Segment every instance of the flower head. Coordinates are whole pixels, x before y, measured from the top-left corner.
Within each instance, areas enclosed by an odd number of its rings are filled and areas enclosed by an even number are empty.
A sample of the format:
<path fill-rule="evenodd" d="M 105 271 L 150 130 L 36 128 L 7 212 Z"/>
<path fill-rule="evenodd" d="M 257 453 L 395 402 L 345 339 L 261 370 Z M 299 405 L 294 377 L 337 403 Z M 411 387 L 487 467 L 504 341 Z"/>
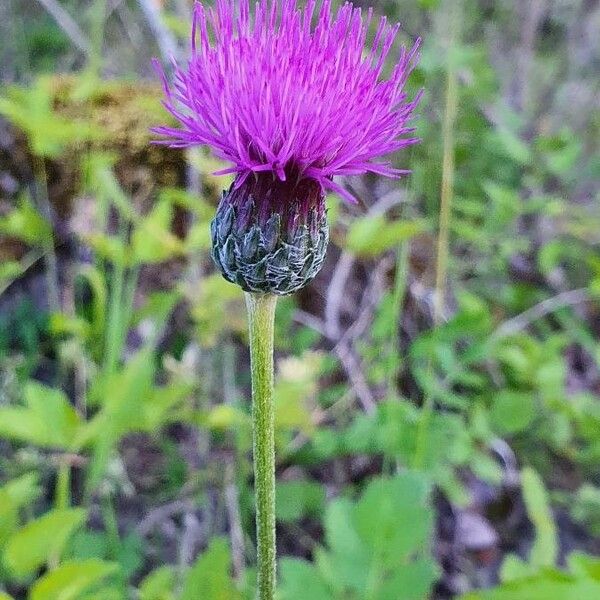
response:
<path fill-rule="evenodd" d="M 308 0 L 304 9 L 298 8 L 296 0 L 258 0 L 252 16 L 248 0 L 239 0 L 237 12 L 230 0 L 217 0 L 215 9 L 195 3 L 192 32 L 191 57 L 186 68 L 176 66 L 172 89 L 165 81 L 166 107 L 181 124 L 181 128 L 159 127 L 153 131 L 165 137 L 162 141 L 174 147 L 205 145 L 232 166 L 219 173 L 236 173 L 234 188 L 239 189 L 251 174 L 270 175 L 282 182 L 291 179 L 309 179 L 317 182 L 322 190 L 332 190 L 352 201 L 352 196 L 332 179 L 336 176 L 354 175 L 370 172 L 392 177 L 406 173 L 376 159 L 416 142 L 408 123 L 419 97 L 409 101 L 403 88 L 415 60 L 418 42 L 409 50 L 402 48 L 390 73 L 384 74 L 385 63 L 399 28 L 380 19 L 372 44 L 366 42 L 372 11 L 363 19 L 361 10 L 346 2 L 334 15 L 327 0 L 317 10 L 315 0 Z"/>

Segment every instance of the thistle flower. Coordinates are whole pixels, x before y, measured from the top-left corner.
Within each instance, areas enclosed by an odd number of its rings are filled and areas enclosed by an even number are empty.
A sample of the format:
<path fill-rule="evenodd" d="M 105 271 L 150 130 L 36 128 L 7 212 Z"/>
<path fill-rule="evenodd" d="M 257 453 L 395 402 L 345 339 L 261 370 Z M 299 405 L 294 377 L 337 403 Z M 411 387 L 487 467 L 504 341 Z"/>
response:
<path fill-rule="evenodd" d="M 215 8 L 205 9 L 201 3 L 195 4 L 190 58 L 186 69 L 175 65 L 174 83 L 170 88 L 163 73 L 167 110 L 181 123 L 181 128 L 157 127 L 154 131 L 171 147 L 210 146 L 215 155 L 231 164 L 218 174 L 234 173 L 235 181 L 223 196 L 212 225 L 213 257 L 226 279 L 237 283 L 247 291 L 286 294 L 295 291 L 316 275 L 322 264 L 328 240 L 324 195 L 331 190 L 352 203 L 356 200 L 333 178 L 370 172 L 394 178 L 407 173 L 377 159 L 417 142 L 407 124 L 419 98 L 409 101 L 403 88 L 415 60 L 418 42 L 409 50 L 402 48 L 391 71 L 386 76 L 383 69 L 400 26 L 380 20 L 371 45 L 366 45 L 367 34 L 373 15 L 370 9 L 364 21 L 360 9 L 347 2 L 333 16 L 330 0 L 324 0 L 317 10 L 315 0 L 308 0 L 304 9 L 298 9 L 296 0 L 258 0 L 252 16 L 248 0 L 239 0 L 237 12 L 228 0 L 217 0 Z"/>

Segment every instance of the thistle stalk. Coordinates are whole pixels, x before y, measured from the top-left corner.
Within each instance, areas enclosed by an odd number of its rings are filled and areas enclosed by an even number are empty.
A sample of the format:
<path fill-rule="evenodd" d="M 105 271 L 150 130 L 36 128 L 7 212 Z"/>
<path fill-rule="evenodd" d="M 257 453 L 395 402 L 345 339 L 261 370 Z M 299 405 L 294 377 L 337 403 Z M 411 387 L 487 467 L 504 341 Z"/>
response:
<path fill-rule="evenodd" d="M 259 600 L 272 600 L 274 596 L 276 571 L 275 508 L 275 459 L 274 436 L 273 375 L 273 355 L 274 321 L 277 297 L 271 294 L 245 293 L 249 326 L 252 390 L 253 454 L 255 485 L 257 548 L 257 587 Z"/>

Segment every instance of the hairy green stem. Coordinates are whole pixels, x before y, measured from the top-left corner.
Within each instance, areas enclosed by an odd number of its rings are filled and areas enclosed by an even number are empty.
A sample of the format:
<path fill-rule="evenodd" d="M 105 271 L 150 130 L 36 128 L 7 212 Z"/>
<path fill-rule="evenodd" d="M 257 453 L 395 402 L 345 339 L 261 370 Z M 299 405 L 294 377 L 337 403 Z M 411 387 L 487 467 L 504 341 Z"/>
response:
<path fill-rule="evenodd" d="M 274 436 L 273 375 L 273 352 L 274 320 L 277 297 L 273 295 L 246 293 L 246 301 L 249 325 L 252 385 L 253 454 L 254 466 L 256 511 L 258 600 L 272 600 L 274 596 L 276 571 L 275 510 L 275 459 Z"/>

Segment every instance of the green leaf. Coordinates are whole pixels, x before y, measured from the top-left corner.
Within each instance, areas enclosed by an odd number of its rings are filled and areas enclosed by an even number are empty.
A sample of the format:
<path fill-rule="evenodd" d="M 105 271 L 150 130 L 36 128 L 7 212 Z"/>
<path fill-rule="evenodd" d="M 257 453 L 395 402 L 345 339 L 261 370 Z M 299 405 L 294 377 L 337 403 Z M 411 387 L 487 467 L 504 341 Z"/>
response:
<path fill-rule="evenodd" d="M 328 559 L 332 564 L 332 578 L 327 578 L 330 585 L 337 583 L 355 590 L 364 589 L 367 576 L 365 565 L 370 564 L 370 551 L 360 538 L 354 526 L 352 517 L 354 506 L 349 500 L 341 498 L 330 504 L 327 509 L 325 517 L 325 524 L 326 540 L 331 551 Z M 327 557 L 323 556 L 321 562 Z"/>
<path fill-rule="evenodd" d="M 538 569 L 524 561 L 518 556 L 514 554 L 508 554 L 504 560 L 501 567 L 500 576 L 501 581 L 505 583 L 525 578 L 536 575 Z"/>
<path fill-rule="evenodd" d="M 82 265 L 78 271 L 77 275 L 85 280 L 90 289 L 92 295 L 91 302 L 91 330 L 97 341 L 101 340 L 105 330 L 106 322 L 106 313 L 108 297 L 107 286 L 104 276 L 100 270 L 90 265 Z"/>
<path fill-rule="evenodd" d="M 131 578 L 143 565 L 144 547 L 144 541 L 139 534 L 134 531 L 123 536 L 115 552 L 114 559 L 118 561 L 123 575 L 127 579 Z"/>
<path fill-rule="evenodd" d="M 399 600 L 423 598 L 435 579 L 435 567 L 428 549 L 433 520 L 433 513 L 429 504 L 430 483 L 420 474 L 407 472 L 392 478 L 378 478 L 373 480 L 356 503 L 341 498 L 331 503 L 326 512 L 325 522 L 326 540 L 330 550 L 318 549 L 315 553 L 315 561 L 320 574 L 332 590 L 334 597 L 364 597 Z M 414 589 L 403 588 L 410 583 Z"/>
<path fill-rule="evenodd" d="M 65 395 L 60 390 L 47 387 L 33 381 L 26 384 L 24 390 L 24 397 L 27 407 L 12 407 L 0 408 L 0 436 L 24 443 L 29 443 L 43 447 L 53 447 L 70 449 L 81 424 L 81 419 Z"/>
<path fill-rule="evenodd" d="M 174 596 L 173 591 L 176 579 L 174 568 L 170 566 L 163 566 L 154 570 L 143 579 L 139 587 L 139 600 L 173 600 Z"/>
<path fill-rule="evenodd" d="M 395 573 L 387 580 L 383 584 L 374 597 L 375 600 L 423 600 L 429 597 L 429 591 L 436 580 L 438 576 L 438 571 L 434 562 L 429 559 L 418 559 L 407 565 L 399 567 Z"/>
<path fill-rule="evenodd" d="M 54 109 L 53 104 L 54 100 L 51 79 L 41 77 L 27 88 L 15 87 L 8 88 L 5 96 L 0 98 L 0 114 L 5 116 L 9 121 L 26 133 L 32 152 L 38 156 L 47 157 L 56 157 L 63 151 L 65 146 L 87 140 L 100 138 L 103 134 L 97 127 L 89 122 L 61 116 Z"/>
<path fill-rule="evenodd" d="M 81 597 L 81 600 L 123 600 L 125 592 L 124 592 L 123 588 L 114 587 L 102 587 L 96 591 L 88 593 Z"/>
<path fill-rule="evenodd" d="M 483 186 L 485 192 L 492 201 L 493 205 L 494 228 L 505 227 L 511 223 L 520 213 L 522 209 L 522 201 L 517 191 L 511 188 L 501 186 L 491 181 L 486 181 Z"/>
<path fill-rule="evenodd" d="M 183 382 L 179 382 L 168 386 L 160 387 L 153 389 L 143 407 L 144 430 L 151 432 L 156 431 L 161 427 L 175 420 L 177 416 L 177 410 L 188 397 L 193 388 L 193 385 Z M 218 405 L 218 407 L 225 408 L 230 408 L 223 405 Z"/>
<path fill-rule="evenodd" d="M 106 380 L 98 380 L 89 395 L 102 404 L 102 408 L 92 421 L 88 422 L 77 441 L 78 446 L 94 443 L 94 454 L 91 466 L 88 472 L 88 488 L 93 490 L 102 477 L 113 448 L 120 438 L 128 432 L 143 430 L 145 425 L 144 403 L 151 399 L 155 369 L 154 354 L 151 349 L 143 349 L 121 369 Z"/>
<path fill-rule="evenodd" d="M 32 574 L 53 556 L 59 556 L 69 538 L 78 527 L 85 521 L 86 513 L 84 509 L 73 508 L 67 509 L 52 510 L 36 520 L 31 521 L 11 536 L 6 545 L 4 553 L 4 561 L 17 578 L 23 578 Z"/>
<path fill-rule="evenodd" d="M 481 451 L 475 451 L 472 458 L 471 467 L 477 476 L 493 485 L 500 485 L 502 481 L 504 473 L 497 461 L 488 454 Z"/>
<path fill-rule="evenodd" d="M 600 583 L 590 579 L 575 579 L 555 570 L 545 570 L 538 575 L 511 582 L 490 590 L 482 590 L 461 596 L 461 600 L 591 600 L 600 597 Z"/>
<path fill-rule="evenodd" d="M 554 521 L 549 503 L 548 495 L 541 478 L 532 468 L 525 467 L 521 474 L 522 492 L 528 515 L 535 527 L 536 535 L 530 554 L 529 563 L 538 567 L 550 567 L 554 565 L 558 554 L 558 546 L 556 526 Z"/>
<path fill-rule="evenodd" d="M 535 415 L 535 411 L 533 394 L 529 392 L 523 392 L 505 389 L 495 393 L 490 413 L 491 422 L 499 433 L 504 434 L 511 434 L 520 432 L 526 429 L 533 419 Z"/>
<path fill-rule="evenodd" d="M 116 265 L 129 265 L 131 259 L 130 252 L 121 239 L 115 236 L 95 232 L 81 236 L 84 242 L 100 257 Z"/>
<path fill-rule="evenodd" d="M 283 558 L 280 562 L 280 576 L 281 582 L 279 588 L 279 594 L 280 600 L 299 600 L 303 598 L 313 600 L 334 600 L 333 596 L 317 570 L 312 564 L 304 560 L 291 558 Z"/>
<path fill-rule="evenodd" d="M 4 489 L 0 489 L 0 549 L 18 526 L 18 511 L 16 506 L 12 499 Z"/>
<path fill-rule="evenodd" d="M 39 475 L 35 472 L 31 472 L 9 481 L 3 485 L 0 491 L 5 492 L 15 506 L 19 508 L 28 504 L 37 498 L 42 491 L 39 482 Z"/>
<path fill-rule="evenodd" d="M 299 480 L 294 481 L 278 482 L 276 494 L 277 500 L 276 511 L 278 520 L 284 522 L 289 522 L 297 520 L 309 514 L 320 514 L 325 500 L 325 492 L 322 486 L 318 482 Z"/>
<path fill-rule="evenodd" d="M 527 144 L 507 128 L 498 128 L 495 132 L 496 137 L 500 143 L 500 148 L 503 149 L 506 155 L 520 165 L 526 165 L 531 163 L 532 157 L 531 151 Z"/>
<path fill-rule="evenodd" d="M 30 201 L 24 194 L 20 199 L 17 207 L 8 213 L 6 216 L 0 217 L 0 232 L 8 236 L 21 240 L 30 245 L 44 246 L 52 237 L 52 230 L 50 224 L 43 218 Z"/>
<path fill-rule="evenodd" d="M 429 484 L 423 477 L 415 473 L 407 473 L 390 479 L 380 478 L 370 483 L 358 503 L 354 513 L 354 522 L 358 533 L 372 548 L 385 553 L 392 560 L 408 555 L 423 545 L 430 535 L 432 526 L 432 514 L 428 507 Z"/>
<path fill-rule="evenodd" d="M 235 589 L 233 581 L 229 573 L 230 565 L 230 553 L 226 539 L 221 537 L 212 538 L 207 550 L 196 560 L 185 580 L 180 600 L 196 600 L 200 598 L 204 600 L 234 600 L 239 597 L 239 593 Z"/>
<path fill-rule="evenodd" d="M 582 577 L 589 577 L 600 583 L 600 559 L 594 556 L 594 557 L 578 552 L 574 552 L 569 555 L 567 560 L 570 571 L 577 576 Z"/>
<path fill-rule="evenodd" d="M 28 596 L 29 600 L 79 600 L 82 594 L 114 572 L 118 569 L 117 565 L 96 559 L 91 559 L 84 561 L 67 561 L 54 570 L 46 574 L 35 582 Z"/>
<path fill-rule="evenodd" d="M 346 240 L 346 247 L 357 254 L 363 256 L 375 256 L 426 230 L 426 222 L 422 220 L 403 221 L 399 220 L 389 221 L 382 215 L 377 215 L 356 219 L 349 228 Z"/>
<path fill-rule="evenodd" d="M 143 217 L 136 223 L 132 238 L 132 261 L 137 264 L 161 262 L 183 252 L 183 246 L 180 240 L 172 234 L 170 230 L 173 213 L 172 205 L 166 200 L 160 200 L 152 209 L 149 214 Z"/>
<path fill-rule="evenodd" d="M 0 548 L 18 527 L 19 521 L 19 510 L 30 503 L 39 496 L 41 489 L 39 486 L 39 479 L 37 473 L 28 473 L 18 478 L 8 481 L 5 485 L 0 488 Z"/>

